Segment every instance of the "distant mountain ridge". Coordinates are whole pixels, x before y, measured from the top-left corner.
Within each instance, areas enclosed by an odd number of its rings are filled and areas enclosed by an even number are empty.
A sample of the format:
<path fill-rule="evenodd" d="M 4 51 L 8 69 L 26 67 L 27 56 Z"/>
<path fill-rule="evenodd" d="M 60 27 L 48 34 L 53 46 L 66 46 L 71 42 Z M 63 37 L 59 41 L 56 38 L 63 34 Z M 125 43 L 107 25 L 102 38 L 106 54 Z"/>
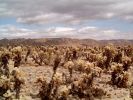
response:
<path fill-rule="evenodd" d="M 117 40 L 101 40 L 85 39 L 79 39 L 63 38 L 48 38 L 32 39 L 27 39 L 22 38 L 18 39 L 1 39 L 0 41 L 0 45 L 5 45 L 5 46 L 9 44 L 10 45 L 22 45 L 20 44 L 25 45 L 45 45 L 43 46 L 48 45 L 71 45 L 69 46 L 76 45 L 86 45 L 93 46 L 104 45 L 108 45 L 106 44 L 111 43 L 117 45 L 124 45 L 122 46 L 129 45 L 133 45 L 133 40 L 115 39 Z"/>

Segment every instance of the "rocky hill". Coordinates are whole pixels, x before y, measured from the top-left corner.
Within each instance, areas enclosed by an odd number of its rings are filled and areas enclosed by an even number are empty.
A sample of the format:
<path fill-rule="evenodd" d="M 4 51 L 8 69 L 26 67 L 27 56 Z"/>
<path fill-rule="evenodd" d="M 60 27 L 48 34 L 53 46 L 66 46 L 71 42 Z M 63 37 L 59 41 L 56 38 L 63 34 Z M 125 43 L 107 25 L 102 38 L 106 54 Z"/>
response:
<path fill-rule="evenodd" d="M 133 40 L 126 40 L 122 39 L 116 40 L 101 40 L 85 39 L 79 39 L 63 38 L 48 38 L 32 39 L 26 39 L 22 38 L 20 39 L 4 39 L 0 40 L 0 45 L 5 45 L 5 46 L 9 44 L 10 45 L 22 45 L 20 44 L 25 45 L 70 45 L 68 46 L 75 45 L 86 45 L 93 46 L 104 45 L 108 45 L 106 44 L 111 43 L 117 45 L 133 45 Z"/>

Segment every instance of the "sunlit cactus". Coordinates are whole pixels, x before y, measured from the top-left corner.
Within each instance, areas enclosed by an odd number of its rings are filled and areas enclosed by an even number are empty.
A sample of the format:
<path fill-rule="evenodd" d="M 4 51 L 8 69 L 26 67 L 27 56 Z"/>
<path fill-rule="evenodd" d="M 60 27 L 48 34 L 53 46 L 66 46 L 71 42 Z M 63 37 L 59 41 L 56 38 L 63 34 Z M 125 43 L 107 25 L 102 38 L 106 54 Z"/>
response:
<path fill-rule="evenodd" d="M 124 56 L 122 60 L 123 66 L 124 71 L 128 71 L 128 70 L 130 67 L 132 63 L 132 62 L 131 58 L 125 56 L 125 58 Z"/>
<path fill-rule="evenodd" d="M 9 76 L 9 69 L 8 65 L 10 57 L 10 52 L 6 51 L 4 51 L 1 56 L 1 62 L 0 69 L 2 72 L 1 68 L 5 69 L 3 70 L 5 71 L 1 73 L 4 73 L 8 78 Z"/>
<path fill-rule="evenodd" d="M 104 56 L 106 56 L 105 67 L 107 69 L 112 66 L 110 64 L 115 54 L 115 51 L 113 47 L 111 46 L 113 45 L 108 45 L 110 46 L 106 46 L 104 49 L 105 51 L 103 53 Z"/>
<path fill-rule="evenodd" d="M 14 90 L 16 94 L 15 93 L 15 98 L 18 99 L 20 98 L 20 91 L 22 87 L 22 86 L 24 83 L 24 79 L 22 78 L 22 74 L 20 70 L 18 69 L 20 68 L 14 68 L 11 74 L 12 74 L 13 78 L 12 80 L 14 83 Z"/>
<path fill-rule="evenodd" d="M 28 48 L 25 58 L 25 62 L 27 62 L 27 59 L 28 57 L 31 53 L 31 49 L 29 48 Z"/>
<path fill-rule="evenodd" d="M 61 59 L 59 55 L 57 55 L 54 61 L 54 64 L 53 68 L 54 74 L 59 66 Z"/>
<path fill-rule="evenodd" d="M 68 69 L 70 76 L 71 79 L 72 77 L 73 69 L 74 67 L 74 63 L 71 61 L 69 61 L 65 63 L 64 66 L 65 67 Z"/>
<path fill-rule="evenodd" d="M 4 94 L 3 93 L 3 97 L 6 99 L 4 100 L 12 100 L 13 98 L 13 94 L 10 90 L 6 90 L 8 91 Z"/>

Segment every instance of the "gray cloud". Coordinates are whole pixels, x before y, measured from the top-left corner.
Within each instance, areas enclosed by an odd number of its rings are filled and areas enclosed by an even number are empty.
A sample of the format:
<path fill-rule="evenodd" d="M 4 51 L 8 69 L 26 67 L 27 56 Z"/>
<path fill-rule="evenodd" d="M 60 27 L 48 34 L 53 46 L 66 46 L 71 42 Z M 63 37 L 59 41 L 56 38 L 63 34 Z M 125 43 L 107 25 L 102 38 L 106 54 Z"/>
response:
<path fill-rule="evenodd" d="M 121 18 L 126 20 L 133 21 L 133 1 L 131 0 L 56 0 L 58 1 L 52 0 L 1 0 L 0 7 L 0 12 L 2 12 L 0 15 L 0 16 L 4 16 L 8 15 L 17 17 L 17 21 L 23 23 L 32 24 L 59 23 L 78 24 L 83 22 L 87 20 L 106 19 L 112 18 L 115 17 Z"/>
<path fill-rule="evenodd" d="M 100 29 L 96 27 L 91 26 L 87 26 L 79 28 L 63 27 L 50 27 L 45 29 L 39 30 L 41 29 L 37 29 L 33 31 L 34 30 L 30 30 L 25 28 L 16 27 L 11 25 L 6 25 L 8 26 L 0 26 L 0 32 L 2 37 L 0 38 L 39 38 L 46 37 L 44 38 L 53 37 L 57 37 L 78 38 L 82 39 L 84 38 L 99 39 L 97 40 L 108 39 L 132 39 L 133 35 L 133 34 L 130 33 L 126 33 L 118 31 L 119 30 L 107 29 Z M 130 36 L 128 35 L 130 34 Z"/>
<path fill-rule="evenodd" d="M 116 18 L 124 20 L 131 22 L 133 22 L 133 1 L 131 0 L 55 0 L 5 0 L 0 0 L 0 18 L 3 17 L 9 17 L 16 18 L 18 23 L 24 23 L 28 25 L 31 24 L 36 25 L 45 24 L 49 24 L 52 26 L 48 28 L 45 27 L 41 29 L 40 27 L 36 27 L 37 29 L 32 30 L 13 25 L 1 26 L 0 27 L 0 33 L 1 37 L 0 38 L 15 38 L 20 37 L 33 38 L 38 37 L 36 38 L 43 37 L 63 37 L 82 38 L 103 39 L 131 39 L 133 38 L 133 34 L 128 32 L 121 32 L 120 30 L 108 29 L 99 29 L 98 27 L 88 26 L 83 26 L 74 28 L 70 27 L 52 27 L 53 23 L 55 25 L 60 24 L 60 26 L 64 26 L 61 24 L 68 24 L 75 25 L 75 26 L 83 23 L 87 21 L 87 22 L 91 20 L 106 20 L 114 18 Z"/>
<path fill-rule="evenodd" d="M 25 28 L 20 28 L 15 26 L 9 25 L 2 25 L 4 26 L 0 26 L 0 32 L 1 36 L 0 39 L 5 38 L 23 38 L 33 36 L 35 33 L 36 35 L 36 32 Z"/>

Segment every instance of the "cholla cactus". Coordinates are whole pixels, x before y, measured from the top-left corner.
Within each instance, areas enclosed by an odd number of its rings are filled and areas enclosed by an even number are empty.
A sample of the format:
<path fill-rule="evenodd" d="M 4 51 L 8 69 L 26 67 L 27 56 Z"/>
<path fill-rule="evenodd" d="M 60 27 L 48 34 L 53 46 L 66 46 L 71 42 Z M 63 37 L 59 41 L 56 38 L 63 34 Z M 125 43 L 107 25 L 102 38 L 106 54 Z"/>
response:
<path fill-rule="evenodd" d="M 75 70 L 82 72 L 84 69 L 85 61 L 81 59 L 79 59 L 74 62 L 75 66 Z"/>
<path fill-rule="evenodd" d="M 133 49 L 129 44 L 129 46 L 125 48 L 125 52 L 126 56 L 131 57 L 133 56 Z"/>
<path fill-rule="evenodd" d="M 124 56 L 126 57 L 123 57 L 122 61 L 123 63 L 123 67 L 124 71 L 128 71 L 128 70 L 130 67 L 132 63 L 132 62 L 131 58 Z"/>
<path fill-rule="evenodd" d="M 43 51 L 40 51 L 38 55 L 39 57 L 39 65 L 42 65 L 45 57 L 45 55 Z"/>
<path fill-rule="evenodd" d="M 117 64 L 117 66 L 115 66 L 113 71 L 111 75 L 112 75 L 111 78 L 111 80 L 112 84 L 118 86 L 118 87 L 123 88 L 123 87 L 126 88 L 129 84 L 130 86 L 131 81 L 130 83 L 131 79 L 130 81 L 130 76 L 129 72 L 123 71 L 122 64 Z"/>
<path fill-rule="evenodd" d="M 25 62 L 27 62 L 27 59 L 28 57 L 31 53 L 31 49 L 29 47 L 25 57 Z"/>
<path fill-rule="evenodd" d="M 118 53 L 114 56 L 114 62 L 121 63 L 122 63 L 122 59 L 123 55 L 121 51 L 119 49 Z"/>
<path fill-rule="evenodd" d="M 41 83 L 41 87 L 39 93 L 39 97 L 43 100 L 52 100 L 50 99 L 56 97 L 57 90 L 59 85 L 62 84 L 62 79 L 61 81 L 62 77 L 62 75 L 63 74 L 58 73 L 54 74 L 50 82 L 48 84 L 45 79 L 41 80 L 43 79 L 39 79 L 38 78 L 37 83 Z"/>
<path fill-rule="evenodd" d="M 122 64 L 115 64 L 117 65 L 113 66 L 112 65 L 113 71 L 111 74 L 111 82 L 113 85 L 117 85 L 119 80 L 118 79 L 119 75 L 123 72 Z"/>
<path fill-rule="evenodd" d="M 56 72 L 56 71 L 60 63 L 61 59 L 59 55 L 57 55 L 54 61 L 54 63 L 53 70 L 55 74 Z"/>
<path fill-rule="evenodd" d="M 106 95 L 106 91 L 105 91 L 101 88 L 94 87 L 93 86 L 92 91 L 93 96 L 99 99 L 102 99 L 102 96 Z"/>
<path fill-rule="evenodd" d="M 0 95 L 4 94 L 9 88 L 10 90 L 10 78 L 9 80 L 6 76 L 2 75 L 1 77 L 0 75 L 0 89 L 1 87 L 0 91 Z"/>
<path fill-rule="evenodd" d="M 9 69 L 8 65 L 10 57 L 10 52 L 6 51 L 4 51 L 1 56 L 1 60 L 0 71 L 3 66 L 3 69 L 5 69 L 5 72 L 3 72 L 8 78 L 9 76 Z"/>
<path fill-rule="evenodd" d="M 11 51 L 13 54 L 17 54 L 22 52 L 22 47 L 20 46 L 16 46 L 18 47 L 14 47 Z"/>
<path fill-rule="evenodd" d="M 103 69 L 105 68 L 105 65 L 106 57 L 105 57 L 100 53 L 101 54 L 97 54 L 96 60 L 97 58 L 96 62 L 97 66 Z"/>
<path fill-rule="evenodd" d="M 79 98 L 84 98 L 90 100 L 94 100 L 93 91 L 94 91 L 92 87 L 93 87 L 92 83 L 93 85 L 93 80 L 95 75 L 92 73 L 88 75 L 86 74 L 82 74 L 80 79 L 73 82 L 71 86 L 71 87 L 70 91 L 71 89 L 71 94 L 74 95 L 78 95 Z"/>
<path fill-rule="evenodd" d="M 49 53 L 48 52 L 44 52 L 44 58 L 45 56 L 44 60 L 43 60 L 46 65 L 49 65 L 49 61 L 50 63 L 49 58 Z"/>
<path fill-rule="evenodd" d="M 114 48 L 111 46 L 107 46 L 104 48 L 105 50 L 103 53 L 104 57 L 105 55 L 107 59 L 106 58 L 105 65 L 106 69 L 107 69 L 112 66 L 110 64 L 115 54 Z"/>
<path fill-rule="evenodd" d="M 12 80 L 14 83 L 14 91 L 16 92 L 15 96 L 17 100 L 18 99 L 20 98 L 20 91 L 22 87 L 23 83 L 24 85 L 24 80 L 21 75 L 22 75 L 20 70 L 18 68 L 14 68 L 11 74 L 12 74 L 13 78 Z"/>
<path fill-rule="evenodd" d="M 71 53 L 68 49 L 65 54 L 65 61 L 69 61 L 71 58 Z"/>
<path fill-rule="evenodd" d="M 120 81 L 118 83 L 118 87 L 124 88 L 128 87 L 129 77 L 129 73 L 128 72 L 124 72 L 120 78 Z"/>
<path fill-rule="evenodd" d="M 14 47 L 11 51 L 12 51 L 14 58 L 13 56 L 14 63 L 14 67 L 19 67 L 22 59 L 21 55 L 22 53 L 22 47 L 20 46 L 16 46 L 18 47 Z"/>
<path fill-rule="evenodd" d="M 56 73 L 53 78 L 53 82 L 52 80 L 53 83 L 51 88 L 52 88 L 51 94 L 53 98 L 57 98 L 59 96 L 57 94 L 59 86 L 60 86 L 64 83 L 63 80 L 63 75 L 60 73 Z"/>
<path fill-rule="evenodd" d="M 95 76 L 95 73 L 90 73 L 89 75 L 85 74 L 83 74 L 82 78 L 83 76 L 83 84 L 84 82 L 87 86 L 88 87 L 92 86 L 93 85 L 93 81 Z"/>
<path fill-rule="evenodd" d="M 39 92 L 39 94 L 38 94 L 41 99 L 42 100 L 49 99 L 48 94 L 47 96 L 48 88 L 48 84 L 45 79 L 39 79 L 38 78 L 37 83 L 39 83 L 40 87 L 41 85 Z"/>
<path fill-rule="evenodd" d="M 67 100 L 67 98 L 70 92 L 70 89 L 65 85 L 63 86 L 59 89 L 59 93 L 57 94 L 59 94 L 58 99 L 61 100 Z"/>
<path fill-rule="evenodd" d="M 63 81 L 62 78 L 62 74 L 60 73 L 56 73 L 55 75 L 54 73 L 53 82 L 54 80 L 54 85 L 60 85 L 64 82 L 61 81 Z"/>
<path fill-rule="evenodd" d="M 33 51 L 32 56 L 33 62 L 34 60 L 36 64 L 40 65 L 40 63 L 38 57 L 38 53 L 35 51 Z"/>
<path fill-rule="evenodd" d="M 53 84 L 54 80 L 53 80 L 56 73 L 58 67 L 61 60 L 58 54 L 55 59 L 53 69 L 53 73 L 51 81 L 50 85 L 51 84 Z"/>
<path fill-rule="evenodd" d="M 20 53 L 16 53 L 16 54 L 13 60 L 14 60 L 14 67 L 19 67 L 21 63 L 22 58 Z"/>
<path fill-rule="evenodd" d="M 6 90 L 8 91 L 4 94 L 3 93 L 3 97 L 5 97 L 5 100 L 12 100 L 13 98 L 13 94 L 10 90 Z"/>
<path fill-rule="evenodd" d="M 74 67 L 74 63 L 72 61 L 68 61 L 68 62 L 64 64 L 64 67 L 68 69 L 70 76 L 71 79 L 72 77 L 72 72 Z"/>
<path fill-rule="evenodd" d="M 87 61 L 91 62 L 95 62 L 96 60 L 96 54 L 92 53 L 88 53 L 86 56 Z"/>
<path fill-rule="evenodd" d="M 88 75 L 86 74 L 82 74 L 80 79 L 79 80 L 74 82 L 74 85 L 77 86 L 79 86 L 77 87 L 82 89 L 82 91 L 86 89 L 87 88 L 91 87 L 93 83 L 93 78 L 94 78 L 93 74 Z"/>
<path fill-rule="evenodd" d="M 72 59 L 75 60 L 73 59 L 77 59 L 78 55 L 77 57 L 77 52 L 76 48 L 75 48 L 72 53 L 73 55 Z"/>
<path fill-rule="evenodd" d="M 46 100 L 44 99 L 48 100 L 52 98 L 51 95 L 52 97 L 52 91 L 55 85 L 55 88 L 60 82 L 60 78 L 61 76 L 58 74 L 56 74 L 56 71 L 59 65 L 60 61 L 60 59 L 58 55 L 55 60 L 53 70 L 53 74 L 51 79 L 49 83 L 46 83 L 46 81 L 42 84 L 42 88 L 39 93 L 39 94 L 42 100 Z M 54 91 L 56 91 L 55 89 Z M 61 79 L 62 79 L 63 78 L 61 78 Z M 44 87 L 44 88 L 43 89 L 43 87 Z M 57 88 L 56 87 L 56 89 L 57 89 Z"/>
<path fill-rule="evenodd" d="M 94 67 L 94 63 L 86 62 L 85 63 L 83 67 L 84 68 L 83 72 L 87 73 L 85 74 L 90 74 L 92 70 Z"/>

